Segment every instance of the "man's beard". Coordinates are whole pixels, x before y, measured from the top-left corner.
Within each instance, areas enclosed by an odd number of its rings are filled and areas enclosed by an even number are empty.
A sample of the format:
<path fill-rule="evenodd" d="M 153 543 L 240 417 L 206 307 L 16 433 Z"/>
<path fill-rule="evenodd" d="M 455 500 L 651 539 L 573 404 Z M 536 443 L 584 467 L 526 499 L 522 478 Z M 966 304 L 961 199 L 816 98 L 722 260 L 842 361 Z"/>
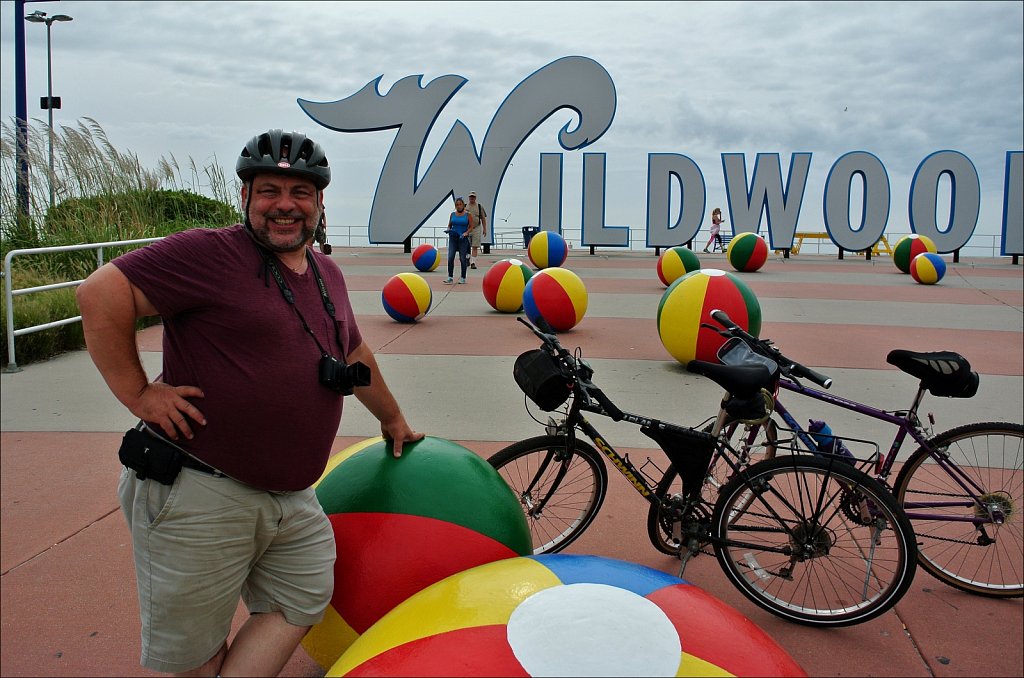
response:
<path fill-rule="evenodd" d="M 309 226 L 309 221 L 304 221 L 301 231 L 301 236 L 299 240 L 291 244 L 279 244 L 272 242 L 270 234 L 272 230 L 265 223 L 270 220 L 265 218 L 263 227 L 258 227 L 253 223 L 253 234 L 256 240 L 265 248 L 273 252 L 292 252 L 300 250 L 306 246 L 314 236 L 315 228 Z"/>

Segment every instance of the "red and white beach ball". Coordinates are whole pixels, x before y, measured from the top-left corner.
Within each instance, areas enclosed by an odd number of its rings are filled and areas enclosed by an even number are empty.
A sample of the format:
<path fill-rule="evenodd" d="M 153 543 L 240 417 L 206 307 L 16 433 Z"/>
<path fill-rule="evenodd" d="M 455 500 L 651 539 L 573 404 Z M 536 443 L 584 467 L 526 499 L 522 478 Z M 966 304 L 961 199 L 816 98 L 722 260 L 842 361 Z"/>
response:
<path fill-rule="evenodd" d="M 596 556 L 553 554 L 509 559 L 466 570 L 429 587 L 399 605 L 359 638 L 326 675 L 331 676 L 433 675 L 442 676 L 806 676 L 805 672 L 780 646 L 745 616 L 693 585 L 671 575 L 641 565 Z"/>
<path fill-rule="evenodd" d="M 927 252 L 937 253 L 937 248 L 933 241 L 928 237 L 922 235 L 913 234 L 904 236 L 898 241 L 893 250 L 893 261 L 897 268 L 904 273 L 910 273 L 910 266 L 913 259 L 919 254 Z"/>
<path fill-rule="evenodd" d="M 415 248 L 412 254 L 412 261 L 415 267 L 420 271 L 427 272 L 434 271 L 438 266 L 440 262 L 440 254 L 436 247 L 428 243 L 424 243 Z"/>
<path fill-rule="evenodd" d="M 568 331 L 582 320 L 588 307 L 588 294 L 584 284 L 577 274 L 566 268 L 547 268 L 533 275 L 527 283 L 523 295 L 523 307 L 527 316 L 534 324 L 542 325 L 539 319 L 543 319 L 554 331 Z"/>
<path fill-rule="evenodd" d="M 393 458 L 391 444 L 378 437 L 362 441 L 334 455 L 315 487 L 317 498 L 332 524 L 338 556 L 334 567 L 335 589 L 323 620 L 311 628 L 301 643 L 309 655 L 325 669 L 332 666 L 353 641 L 397 605 L 419 591 L 451 575 L 482 564 L 532 553 L 531 535 L 518 500 L 497 472 L 480 456 L 450 440 L 428 436 L 421 441 L 404 445 L 402 458 Z"/>
<path fill-rule="evenodd" d="M 911 260 L 910 271 L 911 275 L 916 282 L 929 285 L 937 283 L 944 277 L 946 270 L 946 264 L 942 257 L 935 253 L 929 252 L 924 252 L 917 255 Z"/>
<path fill-rule="evenodd" d="M 568 252 L 568 245 L 561 235 L 553 231 L 541 230 L 531 238 L 528 248 L 528 257 L 537 269 L 543 269 L 561 266 L 567 258 Z"/>
<path fill-rule="evenodd" d="M 484 297 L 491 307 L 498 311 L 508 313 L 516 313 L 523 309 L 523 296 L 526 285 L 533 275 L 533 271 L 524 263 L 517 259 L 504 259 L 493 264 L 484 276 L 482 286 Z"/>
<path fill-rule="evenodd" d="M 753 292 L 736 275 L 722 270 L 705 268 L 685 275 L 674 282 L 664 293 L 658 308 L 657 325 L 660 338 L 667 351 L 683 365 L 695 359 L 713 362 L 717 360 L 717 352 L 726 339 L 709 329 L 700 327 L 702 322 L 718 326 L 709 314 L 716 309 L 724 310 L 736 324 L 755 336 L 759 335 L 761 324 L 761 308 Z"/>
<path fill-rule="evenodd" d="M 681 246 L 677 246 L 666 250 L 659 258 L 657 264 L 657 275 L 666 287 L 684 274 L 700 269 L 700 261 L 696 254 L 688 248 Z"/>
<path fill-rule="evenodd" d="M 432 301 L 432 292 L 427 282 L 416 273 L 403 272 L 395 275 L 386 283 L 382 291 L 382 302 L 385 310 L 391 318 L 399 322 L 410 323 L 419 320 L 429 311 Z"/>
<path fill-rule="evenodd" d="M 767 260 L 768 252 L 768 247 L 764 239 L 758 234 L 751 232 L 744 232 L 736 235 L 730 242 L 727 249 L 727 258 L 735 270 L 742 272 L 753 272 L 759 270 Z"/>

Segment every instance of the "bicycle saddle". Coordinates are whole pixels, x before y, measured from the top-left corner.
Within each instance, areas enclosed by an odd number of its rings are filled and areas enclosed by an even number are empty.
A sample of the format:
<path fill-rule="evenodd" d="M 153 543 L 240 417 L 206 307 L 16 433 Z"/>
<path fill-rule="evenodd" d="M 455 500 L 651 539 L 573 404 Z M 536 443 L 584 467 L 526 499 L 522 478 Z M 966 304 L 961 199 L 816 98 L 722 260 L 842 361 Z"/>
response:
<path fill-rule="evenodd" d="M 707 377 L 730 393 L 741 398 L 750 398 L 759 393 L 761 389 L 768 389 L 772 384 L 774 377 L 773 373 L 765 366 L 760 364 L 752 365 L 724 365 L 694 359 L 687 364 L 687 371 Z"/>
<path fill-rule="evenodd" d="M 949 351 L 931 352 L 918 352 L 907 350 L 892 350 L 887 356 L 887 362 L 895 366 L 902 371 L 920 379 L 921 386 L 937 397 L 971 398 L 976 394 L 979 384 L 979 375 L 971 369 L 969 362 L 958 353 Z"/>

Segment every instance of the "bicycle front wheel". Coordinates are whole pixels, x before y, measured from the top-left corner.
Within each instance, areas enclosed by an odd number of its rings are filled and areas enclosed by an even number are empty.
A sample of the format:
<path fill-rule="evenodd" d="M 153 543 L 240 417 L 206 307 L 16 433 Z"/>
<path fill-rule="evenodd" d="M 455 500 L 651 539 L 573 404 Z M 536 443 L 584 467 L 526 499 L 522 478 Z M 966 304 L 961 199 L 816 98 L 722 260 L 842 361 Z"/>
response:
<path fill-rule="evenodd" d="M 916 548 L 911 524 L 886 488 L 878 481 L 841 461 L 802 456 L 787 456 L 756 463 L 722 489 L 711 522 L 718 560 L 726 575 L 748 599 L 773 614 L 797 623 L 819 626 L 846 626 L 873 619 L 893 606 L 909 590 L 915 571 Z"/>
<path fill-rule="evenodd" d="M 905 463 L 896 481 L 896 495 L 910 518 L 918 538 L 919 564 L 929 573 L 948 585 L 968 592 L 991 597 L 1021 597 L 1024 593 L 1024 493 L 1024 426 L 1010 423 L 977 423 L 956 428 L 933 437 Z"/>
<path fill-rule="evenodd" d="M 540 436 L 512 444 L 491 456 L 488 461 L 499 473 L 519 499 L 532 535 L 534 554 L 553 553 L 564 549 L 579 537 L 590 525 L 597 514 L 605 498 L 608 480 L 606 469 L 599 453 L 587 443 L 576 439 L 574 449 L 568 450 L 565 436 Z"/>

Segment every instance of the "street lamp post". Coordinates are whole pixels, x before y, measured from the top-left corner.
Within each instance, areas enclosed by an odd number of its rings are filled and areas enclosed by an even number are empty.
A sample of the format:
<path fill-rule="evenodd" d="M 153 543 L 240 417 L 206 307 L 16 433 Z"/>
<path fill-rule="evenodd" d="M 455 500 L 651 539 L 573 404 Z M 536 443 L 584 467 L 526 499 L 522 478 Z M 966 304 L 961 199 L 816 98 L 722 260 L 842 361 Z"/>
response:
<path fill-rule="evenodd" d="M 42 102 L 42 107 L 48 111 L 49 142 L 49 174 L 48 178 L 49 192 L 49 207 L 53 207 L 55 203 L 54 182 L 54 164 L 53 143 L 54 139 L 53 124 L 53 108 L 60 108 L 60 98 L 52 96 L 52 63 L 51 30 L 52 23 L 56 21 L 62 22 L 72 21 L 73 17 L 63 14 L 59 14 L 49 17 L 44 12 L 38 10 L 29 15 L 25 16 L 25 20 L 34 23 L 45 23 L 47 31 L 47 96 Z"/>

